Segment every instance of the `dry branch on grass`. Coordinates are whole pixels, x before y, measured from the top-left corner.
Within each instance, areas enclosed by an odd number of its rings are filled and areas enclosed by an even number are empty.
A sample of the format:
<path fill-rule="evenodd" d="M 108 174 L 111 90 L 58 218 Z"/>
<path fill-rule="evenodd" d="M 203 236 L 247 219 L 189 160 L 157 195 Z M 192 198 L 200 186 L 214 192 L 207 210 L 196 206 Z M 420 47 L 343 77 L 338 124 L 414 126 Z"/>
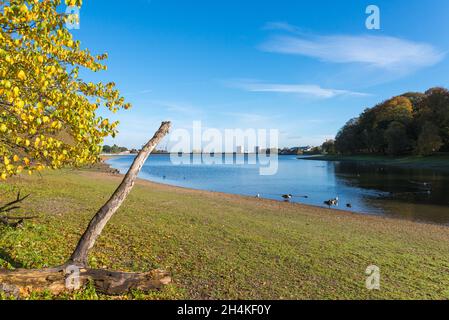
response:
<path fill-rule="evenodd" d="M 19 191 L 17 195 L 16 199 L 8 203 L 7 203 L 0 207 L 0 223 L 12 227 L 21 227 L 26 220 L 34 219 L 38 217 L 32 216 L 20 216 L 22 217 L 8 215 L 13 211 L 21 208 L 19 204 L 26 200 L 31 194 L 21 197 L 21 192 Z"/>

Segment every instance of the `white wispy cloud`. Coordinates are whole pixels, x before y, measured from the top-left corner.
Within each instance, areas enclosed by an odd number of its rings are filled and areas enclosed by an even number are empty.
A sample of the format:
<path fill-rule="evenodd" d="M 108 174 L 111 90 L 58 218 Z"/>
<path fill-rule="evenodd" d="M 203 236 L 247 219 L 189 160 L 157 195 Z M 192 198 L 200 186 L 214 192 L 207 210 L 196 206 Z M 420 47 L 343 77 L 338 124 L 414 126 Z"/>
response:
<path fill-rule="evenodd" d="M 265 24 L 263 28 L 265 30 L 281 30 L 290 32 L 295 33 L 301 33 L 301 29 L 298 27 L 285 22 L 269 22 Z"/>
<path fill-rule="evenodd" d="M 245 122 L 261 122 L 270 121 L 277 117 L 272 115 L 268 116 L 255 113 L 235 112 L 222 112 L 221 114 L 224 116 L 235 118 Z"/>
<path fill-rule="evenodd" d="M 312 96 L 318 98 L 333 98 L 339 96 L 369 96 L 365 93 L 351 91 L 347 90 L 343 90 L 328 88 L 324 88 L 318 85 L 306 84 L 277 84 L 271 83 L 249 82 L 237 82 L 233 84 L 234 87 L 251 92 L 270 92 L 277 93 L 296 94 Z"/>
<path fill-rule="evenodd" d="M 440 62 L 446 54 L 429 44 L 410 41 L 394 37 L 384 36 L 376 36 L 364 35 L 360 36 L 342 35 L 330 35 L 326 36 L 306 35 L 302 35 L 274 36 L 260 46 L 263 51 L 306 56 L 319 59 L 325 61 L 337 63 L 358 63 L 378 68 L 406 72 L 413 71 L 420 68 L 434 65 Z M 287 24 L 279 24 L 272 26 L 280 30 L 293 32 L 295 27 Z"/>
<path fill-rule="evenodd" d="M 187 115 L 194 115 L 198 114 L 202 112 L 202 109 L 200 108 L 187 103 L 182 103 L 170 101 L 153 100 L 148 102 L 150 103 L 148 104 L 163 108 L 167 111 L 173 113 Z"/>

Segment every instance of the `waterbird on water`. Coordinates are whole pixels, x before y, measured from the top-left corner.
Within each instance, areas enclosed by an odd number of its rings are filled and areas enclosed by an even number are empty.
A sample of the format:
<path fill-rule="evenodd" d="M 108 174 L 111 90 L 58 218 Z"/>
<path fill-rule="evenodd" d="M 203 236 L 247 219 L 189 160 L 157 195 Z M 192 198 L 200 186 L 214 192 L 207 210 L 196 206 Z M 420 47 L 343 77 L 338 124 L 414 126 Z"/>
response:
<path fill-rule="evenodd" d="M 285 200 L 289 200 L 292 199 L 293 195 L 291 194 L 284 194 L 286 195 L 282 195 L 282 198 L 287 199 Z"/>
<path fill-rule="evenodd" d="M 332 206 L 338 206 L 339 199 L 337 196 L 336 198 L 325 201 L 324 200 L 324 205 L 325 203 L 328 207 L 329 205 L 329 209 Z"/>
<path fill-rule="evenodd" d="M 422 182 L 412 181 L 408 181 L 413 184 L 422 185 L 426 187 L 431 187 L 432 185 L 432 183 L 428 182 Z"/>

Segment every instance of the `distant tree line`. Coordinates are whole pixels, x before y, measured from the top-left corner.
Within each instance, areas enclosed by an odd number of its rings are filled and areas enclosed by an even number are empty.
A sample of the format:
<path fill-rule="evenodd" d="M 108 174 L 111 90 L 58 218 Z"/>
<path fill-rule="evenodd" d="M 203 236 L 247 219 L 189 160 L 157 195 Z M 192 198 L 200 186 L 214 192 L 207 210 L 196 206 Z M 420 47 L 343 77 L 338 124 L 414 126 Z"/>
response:
<path fill-rule="evenodd" d="M 103 147 L 102 152 L 108 154 L 115 154 L 125 152 L 129 150 L 125 147 L 120 147 L 115 144 L 113 146 L 105 145 Z"/>
<path fill-rule="evenodd" d="M 449 91 L 444 88 L 433 88 L 423 93 L 411 92 L 392 98 L 364 111 L 359 117 L 350 120 L 338 133 L 335 140 L 326 141 L 321 148 L 327 153 L 352 154 L 362 154 L 407 155 L 415 154 L 420 155 L 429 155 L 441 151 L 449 151 Z"/>

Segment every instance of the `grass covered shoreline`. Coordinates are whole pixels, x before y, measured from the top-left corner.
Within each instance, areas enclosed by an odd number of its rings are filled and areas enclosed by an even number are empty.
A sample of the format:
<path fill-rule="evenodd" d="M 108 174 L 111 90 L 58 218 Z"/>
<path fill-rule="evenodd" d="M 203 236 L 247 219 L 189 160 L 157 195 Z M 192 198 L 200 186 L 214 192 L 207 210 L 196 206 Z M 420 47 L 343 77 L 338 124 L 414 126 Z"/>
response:
<path fill-rule="evenodd" d="M 361 162 L 405 168 L 412 169 L 434 170 L 449 173 L 449 154 L 440 154 L 442 155 L 437 155 L 425 157 L 421 156 L 414 156 L 396 157 L 376 155 L 319 155 L 307 157 L 299 157 L 299 159 L 321 161 L 348 161 Z"/>
<path fill-rule="evenodd" d="M 156 267 L 171 271 L 174 283 L 161 291 L 148 294 L 135 293 L 121 297 L 100 296 L 92 289 L 77 294 L 59 297 L 65 299 L 93 299 L 97 298 L 132 299 L 409 299 L 449 299 L 449 249 L 449 231 L 448 227 L 361 215 L 306 206 L 218 193 L 192 190 L 139 181 L 124 205 L 106 228 L 89 258 L 92 267 L 131 271 L 147 271 Z M 20 188 L 23 193 L 29 192 L 33 194 L 18 214 L 28 213 L 40 215 L 38 220 L 26 223 L 25 228 L 17 230 L 0 226 L 0 268 L 39 268 L 61 264 L 67 259 L 92 216 L 107 199 L 121 181 L 121 176 L 93 169 L 86 171 L 65 170 L 43 173 L 42 177 L 21 177 L 13 179 L 9 184 L 0 184 L 1 201 L 5 200 L 5 192 L 11 193 Z M 365 287 L 365 269 L 370 265 L 377 265 L 381 271 L 381 291 L 368 291 Z M 33 298 L 50 298 L 43 295 L 38 295 Z"/>

